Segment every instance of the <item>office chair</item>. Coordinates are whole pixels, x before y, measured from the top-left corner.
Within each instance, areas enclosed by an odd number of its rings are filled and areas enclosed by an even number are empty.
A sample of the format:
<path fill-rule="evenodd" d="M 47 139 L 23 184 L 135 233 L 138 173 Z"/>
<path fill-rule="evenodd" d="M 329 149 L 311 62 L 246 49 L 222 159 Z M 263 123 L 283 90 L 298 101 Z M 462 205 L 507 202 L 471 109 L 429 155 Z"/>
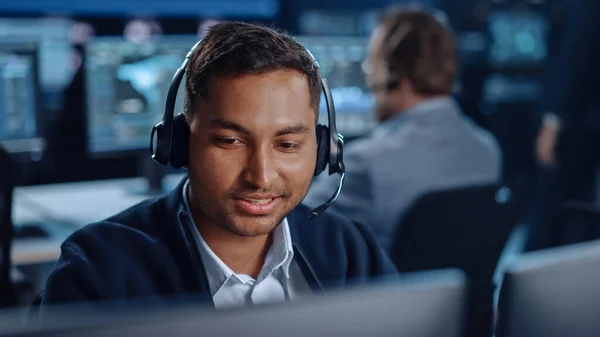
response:
<path fill-rule="evenodd" d="M 43 300 L 43 295 L 44 291 L 43 289 L 37 293 L 31 302 L 25 315 L 25 321 L 28 326 L 35 326 L 40 324 L 40 313 L 41 307 Z"/>
<path fill-rule="evenodd" d="M 493 278 L 497 263 L 513 227 L 518 219 L 519 207 L 516 199 L 508 188 L 496 185 L 485 185 L 433 192 L 423 196 L 410 208 L 400 222 L 391 256 L 399 271 L 403 272 L 447 268 L 459 268 L 465 272 L 470 282 L 469 290 L 468 321 L 466 327 L 466 336 L 491 336 L 493 328 L 493 301 L 494 289 Z"/>
<path fill-rule="evenodd" d="M 8 152 L 0 145 L 0 307 L 5 307 L 16 306 L 17 302 L 17 298 L 11 275 L 11 270 L 12 266 L 11 259 L 11 248 L 13 237 L 12 212 L 13 176 L 13 162 Z"/>
<path fill-rule="evenodd" d="M 567 245 L 600 239 L 600 209 L 592 204 L 578 201 L 566 201 L 559 209 L 555 216 L 551 219 L 550 226 L 550 239 L 549 248 L 557 247 Z"/>

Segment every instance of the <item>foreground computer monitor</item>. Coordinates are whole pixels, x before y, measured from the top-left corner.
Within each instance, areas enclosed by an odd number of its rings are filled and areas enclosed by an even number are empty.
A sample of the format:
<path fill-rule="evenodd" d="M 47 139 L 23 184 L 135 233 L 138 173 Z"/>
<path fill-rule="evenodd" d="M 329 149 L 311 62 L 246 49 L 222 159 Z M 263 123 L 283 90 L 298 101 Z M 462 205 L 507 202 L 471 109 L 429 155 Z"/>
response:
<path fill-rule="evenodd" d="M 207 336 L 229 337 L 250 336 L 273 337 L 277 336 L 294 337 L 332 336 L 423 337 L 462 337 L 464 305 L 466 292 L 464 275 L 458 270 L 445 270 L 412 274 L 397 284 L 386 283 L 370 288 L 360 288 L 322 295 L 312 295 L 284 304 L 267 305 L 219 311 L 188 307 L 166 311 L 159 311 L 127 318 L 122 315 L 111 320 L 98 316 L 95 322 L 79 318 L 74 314 L 49 318 L 46 326 L 38 330 L 18 331 L 0 327 L 0 336 L 45 336 L 142 336 L 146 337 L 165 336 Z"/>
<path fill-rule="evenodd" d="M 11 155 L 15 159 L 20 161 L 39 160 L 45 148 L 46 144 L 41 132 L 42 127 L 38 62 L 38 43 L 32 40 L 12 39 L 0 39 L 0 143 Z"/>
<path fill-rule="evenodd" d="M 498 337 L 595 337 L 600 336 L 600 240 L 543 250 L 525 254 L 507 269 L 500 297 L 499 314 Z"/>

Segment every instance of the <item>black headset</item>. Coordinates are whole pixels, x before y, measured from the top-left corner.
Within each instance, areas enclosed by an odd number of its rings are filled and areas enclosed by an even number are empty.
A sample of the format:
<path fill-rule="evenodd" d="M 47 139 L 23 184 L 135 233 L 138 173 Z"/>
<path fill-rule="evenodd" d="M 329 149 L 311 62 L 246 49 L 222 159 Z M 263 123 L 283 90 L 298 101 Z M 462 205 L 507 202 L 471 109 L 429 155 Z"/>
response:
<path fill-rule="evenodd" d="M 201 41 L 198 41 L 187 54 L 182 64 L 177 70 L 170 84 L 166 100 L 165 111 L 161 121 L 152 128 L 150 144 L 150 150 L 152 159 L 159 164 L 176 168 L 183 168 L 187 166 L 188 158 L 189 127 L 183 113 L 174 116 L 175 106 L 178 90 L 185 73 L 190 58 L 198 48 Z M 314 176 L 318 176 L 329 164 L 329 175 L 340 174 L 340 181 L 335 192 L 327 202 L 311 210 L 308 217 L 313 218 L 321 214 L 335 202 L 341 192 L 345 175 L 345 169 L 343 161 L 343 137 L 337 132 L 335 112 L 335 108 L 330 90 L 324 78 L 320 77 L 322 89 L 326 102 L 328 117 L 328 126 L 318 124 L 316 128 L 317 146 L 317 158 Z M 308 54 L 312 57 L 314 63 L 319 68 L 318 63 L 312 54 L 307 50 Z"/>
<path fill-rule="evenodd" d="M 402 23 L 393 29 L 385 44 L 387 63 L 387 78 L 384 85 L 384 89 L 387 91 L 392 91 L 396 89 L 400 86 L 400 75 L 398 69 L 395 69 L 395 66 L 389 60 L 394 56 L 394 51 L 406 38 L 412 29 L 412 25 L 409 23 Z"/>

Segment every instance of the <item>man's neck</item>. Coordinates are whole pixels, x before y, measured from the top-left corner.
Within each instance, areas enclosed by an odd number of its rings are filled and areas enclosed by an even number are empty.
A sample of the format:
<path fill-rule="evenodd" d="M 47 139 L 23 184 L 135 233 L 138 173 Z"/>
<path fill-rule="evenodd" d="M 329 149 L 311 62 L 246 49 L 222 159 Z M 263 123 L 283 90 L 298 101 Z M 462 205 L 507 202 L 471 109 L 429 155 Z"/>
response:
<path fill-rule="evenodd" d="M 254 237 L 246 237 L 235 234 L 223 228 L 209 219 L 201 208 L 191 201 L 190 206 L 194 221 L 199 232 L 203 239 L 219 259 L 228 266 L 231 270 L 237 274 L 245 274 L 257 279 L 265 260 L 266 255 L 272 243 L 272 234 Z M 193 200 L 189 193 L 189 200 Z"/>
<path fill-rule="evenodd" d="M 395 104 L 397 113 L 401 113 L 408 110 L 414 107 L 427 101 L 438 98 L 445 97 L 444 95 L 427 96 L 419 95 L 413 94 L 415 95 L 409 95 L 398 100 L 397 104 Z"/>

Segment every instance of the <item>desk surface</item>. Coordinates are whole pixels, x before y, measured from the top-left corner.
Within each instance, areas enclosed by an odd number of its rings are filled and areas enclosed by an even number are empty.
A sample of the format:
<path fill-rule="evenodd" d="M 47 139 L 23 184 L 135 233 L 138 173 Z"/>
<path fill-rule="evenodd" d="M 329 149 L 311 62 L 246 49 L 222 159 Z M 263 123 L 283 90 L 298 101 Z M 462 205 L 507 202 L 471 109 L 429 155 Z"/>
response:
<path fill-rule="evenodd" d="M 142 190 L 146 183 L 143 178 L 134 178 L 130 179 L 121 179 L 36 186 L 19 187 L 14 190 L 13 213 L 13 221 L 15 226 L 32 223 L 39 224 L 49 233 L 50 238 L 38 239 L 26 239 L 14 240 L 12 252 L 12 260 L 15 265 L 55 261 L 60 256 L 60 244 L 74 231 L 90 223 L 96 222 L 116 214 L 125 209 L 148 198 L 147 195 L 132 193 L 133 190 Z M 183 176 L 179 174 L 166 176 L 163 183 L 165 190 L 171 190 Z"/>

